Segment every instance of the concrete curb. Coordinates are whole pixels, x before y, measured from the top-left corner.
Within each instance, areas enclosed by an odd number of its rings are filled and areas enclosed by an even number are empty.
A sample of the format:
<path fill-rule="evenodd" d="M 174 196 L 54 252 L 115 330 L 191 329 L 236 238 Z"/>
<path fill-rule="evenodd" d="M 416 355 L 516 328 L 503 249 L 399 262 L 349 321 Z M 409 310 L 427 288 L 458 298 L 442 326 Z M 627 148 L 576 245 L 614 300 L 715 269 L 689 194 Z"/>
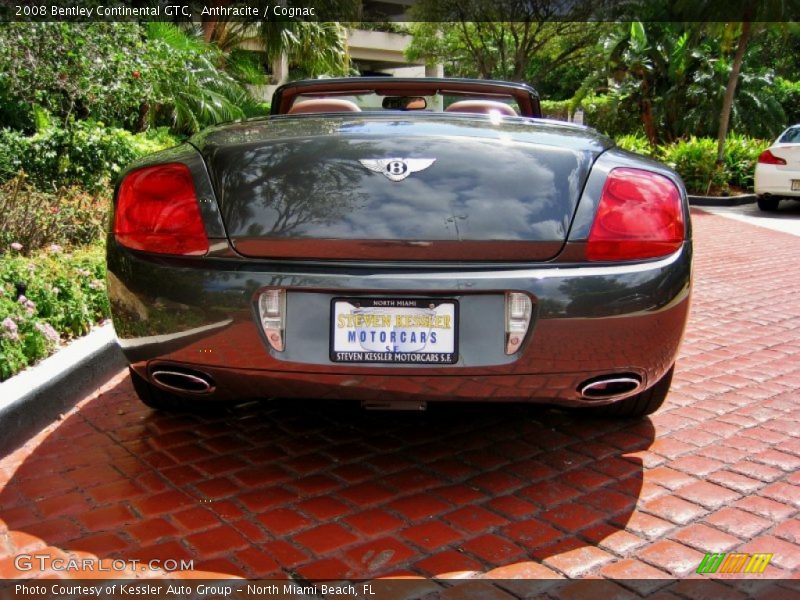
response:
<path fill-rule="evenodd" d="M 693 206 L 718 206 L 722 207 L 729 206 L 737 206 L 755 203 L 757 198 L 755 194 L 743 194 L 743 195 L 723 197 L 705 196 L 688 195 L 689 204 Z"/>
<path fill-rule="evenodd" d="M 109 322 L 70 344 L 36 365 L 0 384 L 0 456 L 9 453 L 72 407 L 87 392 L 95 388 L 114 372 L 125 367 L 125 360 L 117 344 L 112 326 Z"/>

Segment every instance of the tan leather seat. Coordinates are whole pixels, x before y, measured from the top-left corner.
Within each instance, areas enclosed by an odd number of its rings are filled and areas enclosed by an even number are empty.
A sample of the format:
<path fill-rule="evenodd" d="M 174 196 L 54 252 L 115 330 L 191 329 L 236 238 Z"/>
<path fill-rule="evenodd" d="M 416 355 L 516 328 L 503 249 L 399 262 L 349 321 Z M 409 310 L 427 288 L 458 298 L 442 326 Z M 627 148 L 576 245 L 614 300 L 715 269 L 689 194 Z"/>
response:
<path fill-rule="evenodd" d="M 319 113 L 344 112 L 361 112 L 361 110 L 356 104 L 349 100 L 329 98 L 323 99 L 313 99 L 297 102 L 290 109 L 288 114 Z"/>
<path fill-rule="evenodd" d="M 495 112 L 505 116 L 518 116 L 515 110 L 510 106 L 502 102 L 487 100 L 461 100 L 453 103 L 446 108 L 445 112 L 451 112 L 489 114 Z"/>

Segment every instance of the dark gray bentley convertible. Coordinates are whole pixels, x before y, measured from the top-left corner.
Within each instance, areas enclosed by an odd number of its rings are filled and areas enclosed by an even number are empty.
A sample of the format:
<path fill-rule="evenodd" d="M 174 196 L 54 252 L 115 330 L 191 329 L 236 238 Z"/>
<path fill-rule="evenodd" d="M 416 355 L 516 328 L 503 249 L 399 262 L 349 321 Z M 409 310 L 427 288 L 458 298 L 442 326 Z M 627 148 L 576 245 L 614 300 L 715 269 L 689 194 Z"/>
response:
<path fill-rule="evenodd" d="M 370 78 L 294 82 L 276 90 L 271 117 L 210 128 L 179 147 L 147 157 L 124 172 L 116 191 L 113 227 L 108 243 L 109 291 L 119 343 L 130 361 L 133 383 L 142 400 L 152 408 L 191 407 L 209 401 L 265 397 L 357 399 L 370 408 L 420 408 L 435 400 L 528 401 L 595 409 L 612 415 L 637 416 L 655 412 L 667 394 L 689 307 L 692 245 L 686 196 L 681 180 L 667 167 L 615 148 L 612 141 L 588 128 L 541 119 L 538 95 L 526 85 L 470 80 Z"/>

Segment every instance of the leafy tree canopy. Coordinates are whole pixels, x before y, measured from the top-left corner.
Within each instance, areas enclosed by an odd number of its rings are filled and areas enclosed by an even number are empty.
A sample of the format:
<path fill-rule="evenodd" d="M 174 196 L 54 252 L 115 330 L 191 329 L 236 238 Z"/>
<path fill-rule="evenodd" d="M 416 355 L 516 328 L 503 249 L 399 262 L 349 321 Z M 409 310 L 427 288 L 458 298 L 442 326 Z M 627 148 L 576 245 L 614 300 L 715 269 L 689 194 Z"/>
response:
<path fill-rule="evenodd" d="M 135 23 L 0 23 L 0 118 L 29 128 L 33 126 L 32 105 L 38 105 L 59 118 L 85 118 L 89 116 L 108 121 L 126 120 L 122 115 L 137 115 L 141 95 L 138 75 L 143 70 L 146 45 L 139 25 Z M 10 113 L 22 109 L 16 116 Z"/>

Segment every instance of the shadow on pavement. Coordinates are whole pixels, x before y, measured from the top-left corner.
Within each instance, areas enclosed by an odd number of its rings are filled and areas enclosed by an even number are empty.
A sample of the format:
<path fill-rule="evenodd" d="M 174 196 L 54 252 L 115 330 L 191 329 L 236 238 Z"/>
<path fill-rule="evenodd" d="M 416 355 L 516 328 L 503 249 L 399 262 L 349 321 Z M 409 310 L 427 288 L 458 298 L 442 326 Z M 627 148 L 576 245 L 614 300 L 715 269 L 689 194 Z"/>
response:
<path fill-rule="evenodd" d="M 193 559 L 195 569 L 254 578 L 310 578 L 373 577 L 402 574 L 438 576 L 467 570 L 505 578 L 527 571 L 528 576 L 580 575 L 614 558 L 609 552 L 641 539 L 622 530 L 643 531 L 647 524 L 631 518 L 642 488 L 642 461 L 637 454 L 652 445 L 654 432 L 650 421 L 622 422 L 584 419 L 543 407 L 515 405 L 435 405 L 426 413 L 364 412 L 355 403 L 291 401 L 241 405 L 217 415 L 156 413 L 138 404 L 128 378 L 117 377 L 115 385 L 71 415 L 19 464 L 0 494 L 2 517 L 10 533 L 10 553 L 44 551 L 45 546 L 107 558 L 148 560 Z M 6 553 L 2 577 L 12 576 Z"/>

